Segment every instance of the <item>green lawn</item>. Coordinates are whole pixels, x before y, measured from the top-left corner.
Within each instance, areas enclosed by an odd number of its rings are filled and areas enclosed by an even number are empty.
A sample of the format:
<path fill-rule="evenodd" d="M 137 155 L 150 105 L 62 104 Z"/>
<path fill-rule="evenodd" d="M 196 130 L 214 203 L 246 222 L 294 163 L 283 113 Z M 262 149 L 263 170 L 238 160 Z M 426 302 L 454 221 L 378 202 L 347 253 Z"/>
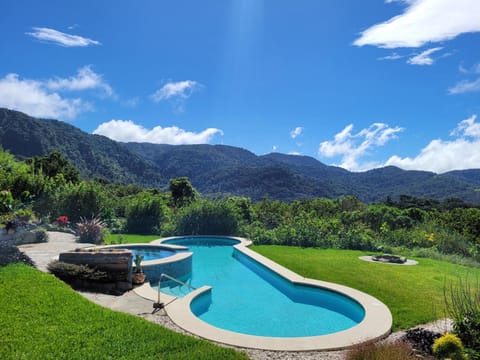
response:
<path fill-rule="evenodd" d="M 147 235 L 125 234 L 109 234 L 107 235 L 106 235 L 104 240 L 106 244 L 116 244 L 120 243 L 120 237 L 124 238 L 122 239 L 123 243 L 148 243 L 154 240 L 160 239 L 162 237 L 158 235 Z"/>
<path fill-rule="evenodd" d="M 403 329 L 444 317 L 445 311 L 443 290 L 445 285 L 462 278 L 467 277 L 474 282 L 480 275 L 480 270 L 434 260 L 421 258 L 417 266 L 401 266 L 364 262 L 357 257 L 368 254 L 360 251 L 335 250 L 274 246 L 253 246 L 252 249 L 305 277 L 333 282 L 349 286 L 367 293 L 384 302 L 390 309 L 394 318 L 393 330 Z"/>
<path fill-rule="evenodd" d="M 131 315 L 111 311 L 88 301 L 52 275 L 46 274 L 22 264 L 15 264 L 0 268 L 0 359 L 149 359 L 247 359 L 245 354 L 214 345 L 208 342 L 179 334 Z"/>

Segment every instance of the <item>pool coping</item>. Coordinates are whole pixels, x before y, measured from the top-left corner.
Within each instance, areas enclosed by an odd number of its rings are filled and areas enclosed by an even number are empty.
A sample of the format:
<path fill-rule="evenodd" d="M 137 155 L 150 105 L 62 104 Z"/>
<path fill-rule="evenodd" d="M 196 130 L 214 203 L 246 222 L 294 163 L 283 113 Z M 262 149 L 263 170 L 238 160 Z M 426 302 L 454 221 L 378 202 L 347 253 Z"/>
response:
<path fill-rule="evenodd" d="M 326 335 L 303 337 L 270 337 L 247 335 L 218 328 L 201 320 L 192 313 L 190 305 L 194 298 L 210 290 L 211 286 L 204 286 L 195 290 L 182 298 L 177 298 L 161 292 L 160 298 L 166 305 L 165 310 L 172 321 L 181 328 L 199 337 L 220 343 L 245 348 L 281 351 L 341 350 L 352 346 L 356 344 L 375 341 L 384 338 L 390 334 L 392 323 L 392 316 L 387 306 L 377 299 L 361 291 L 342 285 L 303 277 L 265 257 L 249 249 L 248 246 L 252 244 L 250 240 L 238 237 L 220 236 L 208 236 L 209 237 L 225 238 L 241 241 L 233 247 L 288 280 L 294 284 L 318 287 L 337 292 L 353 299 L 359 303 L 365 310 L 365 317 L 359 324 L 349 329 Z M 158 301 L 158 292 L 151 288 L 147 283 L 133 290 L 140 296 L 153 301 Z M 195 236 L 178 236 L 153 241 L 160 244 L 164 241 L 181 238 L 195 238 Z"/>
<path fill-rule="evenodd" d="M 189 249 L 186 247 L 172 244 L 168 244 L 154 243 L 141 243 L 121 244 L 107 245 L 97 246 L 86 248 L 87 249 L 93 248 L 101 250 L 104 249 L 115 249 L 115 248 L 128 250 L 128 246 L 154 247 L 158 247 L 160 246 L 166 250 L 170 250 L 175 251 L 181 250 L 183 252 L 177 252 L 170 256 L 164 258 L 149 260 L 144 260 L 140 263 L 142 267 L 147 267 L 159 265 L 166 264 L 182 260 L 192 255 L 192 253 L 187 251 Z M 133 262 L 132 266 L 135 268 L 136 266 Z"/>

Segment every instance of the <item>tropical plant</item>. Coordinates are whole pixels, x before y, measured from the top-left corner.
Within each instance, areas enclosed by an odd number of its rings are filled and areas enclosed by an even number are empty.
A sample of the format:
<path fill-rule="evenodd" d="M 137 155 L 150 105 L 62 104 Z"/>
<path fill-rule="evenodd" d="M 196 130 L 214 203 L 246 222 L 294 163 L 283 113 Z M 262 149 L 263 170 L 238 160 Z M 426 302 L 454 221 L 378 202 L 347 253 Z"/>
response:
<path fill-rule="evenodd" d="M 79 237 L 79 242 L 84 243 L 88 243 L 99 244 L 103 242 L 103 236 L 104 238 L 103 230 L 105 226 L 104 222 L 100 219 L 99 215 L 91 219 L 87 219 L 82 217 L 76 225 L 77 229 L 77 233 Z"/>
<path fill-rule="evenodd" d="M 134 259 L 135 267 L 135 272 L 138 273 L 142 273 L 143 271 L 141 264 L 144 258 L 144 256 L 139 254 L 136 254 Z"/>

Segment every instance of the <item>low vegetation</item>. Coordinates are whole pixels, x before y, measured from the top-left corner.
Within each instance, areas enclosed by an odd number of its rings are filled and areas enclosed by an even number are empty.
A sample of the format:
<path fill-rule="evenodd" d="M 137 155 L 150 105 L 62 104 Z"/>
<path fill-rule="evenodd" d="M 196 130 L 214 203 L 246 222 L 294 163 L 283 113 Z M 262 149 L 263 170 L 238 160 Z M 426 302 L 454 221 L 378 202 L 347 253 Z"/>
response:
<path fill-rule="evenodd" d="M 358 345 L 347 352 L 346 359 L 347 360 L 414 360 L 418 359 L 413 352 L 411 347 L 407 343 L 401 342 L 390 344 L 391 343 L 376 344 L 366 344 Z"/>
<path fill-rule="evenodd" d="M 216 346 L 208 342 L 179 334 L 134 316 L 111 311 L 91 303 L 52 275 L 46 274 L 21 264 L 13 264 L 0 268 L 0 324 L 0 359 L 164 359 L 247 359 L 246 355 L 233 350 Z"/>

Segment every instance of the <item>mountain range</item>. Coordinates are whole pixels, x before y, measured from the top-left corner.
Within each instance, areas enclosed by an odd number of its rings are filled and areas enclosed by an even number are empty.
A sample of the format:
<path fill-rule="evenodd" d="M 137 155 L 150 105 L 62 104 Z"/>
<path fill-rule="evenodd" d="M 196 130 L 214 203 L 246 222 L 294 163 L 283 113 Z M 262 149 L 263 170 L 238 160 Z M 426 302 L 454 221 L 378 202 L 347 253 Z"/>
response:
<path fill-rule="evenodd" d="M 223 145 L 175 145 L 140 143 L 123 143 L 114 141 L 104 136 L 88 134 L 73 126 L 61 121 L 35 118 L 21 112 L 0 108 L 0 145 L 19 159 L 48 154 L 56 150 L 61 152 L 80 172 L 85 179 L 100 178 L 113 182 L 140 184 L 149 187 L 167 188 L 169 179 L 186 175 L 196 189 L 205 195 L 234 195 L 250 197 L 254 202 L 266 197 L 286 201 L 297 199 L 322 197 L 331 198 L 352 195 L 367 203 L 383 201 L 389 196 L 394 199 L 402 195 L 436 199 L 458 198 L 470 203 L 480 204 L 480 169 L 461 170 L 440 174 L 423 171 L 408 171 L 391 166 L 358 173 L 348 171 L 342 168 L 326 165 L 311 157 L 276 153 L 259 156 L 245 149 Z"/>

